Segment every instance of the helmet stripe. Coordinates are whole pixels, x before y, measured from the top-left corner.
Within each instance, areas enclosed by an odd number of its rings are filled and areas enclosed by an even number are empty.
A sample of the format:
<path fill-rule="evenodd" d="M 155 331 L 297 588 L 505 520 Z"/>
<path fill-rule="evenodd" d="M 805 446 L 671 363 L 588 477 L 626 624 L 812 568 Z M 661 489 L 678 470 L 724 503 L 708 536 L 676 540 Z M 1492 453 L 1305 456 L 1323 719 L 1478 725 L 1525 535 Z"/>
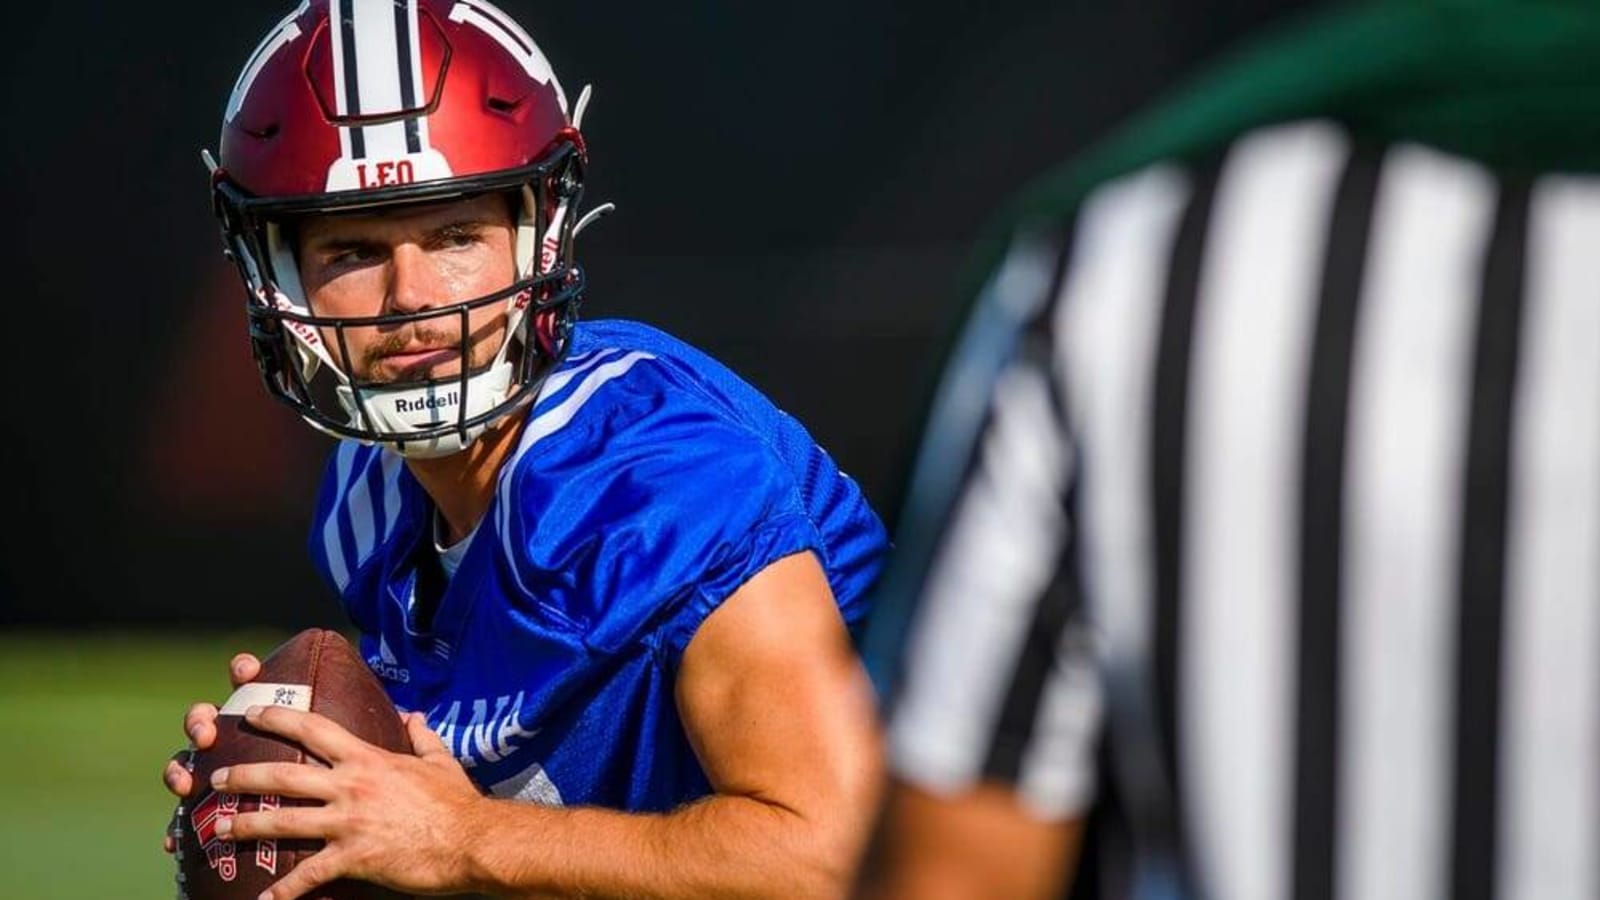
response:
<path fill-rule="evenodd" d="M 409 0 L 404 4 L 395 4 L 393 8 L 401 109 L 410 110 L 417 108 L 417 86 L 414 79 L 417 71 L 414 56 L 420 56 L 420 47 L 414 47 L 412 25 L 416 17 L 415 0 Z M 408 153 L 419 153 L 421 149 L 417 117 L 404 119 L 406 147 Z"/>
<path fill-rule="evenodd" d="M 330 14 L 338 18 L 336 51 L 333 55 L 337 112 L 340 117 L 380 119 L 379 123 L 340 125 L 341 155 L 330 168 L 326 188 L 331 191 L 374 187 L 451 177 L 449 161 L 432 148 L 424 114 L 380 121 L 386 117 L 421 111 L 427 100 L 418 0 L 330 0 Z"/>
<path fill-rule="evenodd" d="M 470 7 L 488 19 L 492 20 L 520 48 L 523 55 L 530 55 L 537 49 L 531 37 L 515 22 L 494 6 L 480 0 L 460 0 L 461 4 Z"/>
<path fill-rule="evenodd" d="M 420 102 L 425 103 L 428 98 L 423 71 L 423 52 L 420 34 L 420 18 L 417 0 L 409 0 L 407 7 L 406 31 L 409 47 L 412 48 L 410 67 L 410 77 L 414 86 L 414 97 L 423 98 Z M 408 121 L 414 122 L 418 140 L 418 152 L 431 148 L 428 129 L 428 122 L 426 116 L 420 116 Z"/>
<path fill-rule="evenodd" d="M 342 117 L 360 115 L 362 107 L 359 86 L 359 74 L 356 57 L 355 17 L 353 12 L 347 13 L 344 8 L 351 0 L 331 0 L 330 13 L 338 22 L 339 52 L 333 55 L 335 72 L 337 113 Z M 362 127 L 340 127 L 340 132 L 346 156 L 358 159 L 366 157 L 365 140 Z"/>
<path fill-rule="evenodd" d="M 529 76 L 542 83 L 550 85 L 555 91 L 563 114 L 568 111 L 567 99 L 546 57 L 524 30 L 495 7 L 481 0 L 459 0 L 452 8 L 448 16 L 451 21 L 473 25 L 501 45 L 522 67 Z"/>
<path fill-rule="evenodd" d="M 230 122 L 238 112 L 253 83 L 263 67 L 280 48 L 293 41 L 302 34 L 296 20 L 308 9 L 309 0 L 302 0 L 299 6 L 282 20 L 257 47 L 234 85 L 224 117 L 224 122 Z"/>
<path fill-rule="evenodd" d="M 352 36 L 346 47 L 352 58 L 347 64 L 347 80 L 352 69 L 360 74 L 353 81 L 360 104 L 352 113 L 368 116 L 392 115 L 414 107 L 414 102 L 407 102 L 406 93 L 416 94 L 410 48 L 412 32 L 407 21 L 415 12 L 412 3 L 397 4 L 390 0 L 349 0 L 352 12 L 348 21 Z M 404 120 L 363 127 L 365 157 L 381 160 L 393 160 L 421 150 L 419 133 Z M 414 149 L 409 145 L 414 135 L 418 143 Z"/>

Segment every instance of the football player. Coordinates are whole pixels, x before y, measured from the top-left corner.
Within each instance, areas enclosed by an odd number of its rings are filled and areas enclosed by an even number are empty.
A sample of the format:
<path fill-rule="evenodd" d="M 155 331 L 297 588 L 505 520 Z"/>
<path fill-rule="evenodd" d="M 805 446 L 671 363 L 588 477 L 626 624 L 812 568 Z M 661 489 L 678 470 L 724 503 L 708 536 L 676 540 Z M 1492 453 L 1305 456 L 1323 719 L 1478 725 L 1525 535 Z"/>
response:
<path fill-rule="evenodd" d="M 238 765 L 213 779 L 216 790 L 313 798 L 322 805 L 239 815 L 218 827 L 234 839 L 315 838 L 327 845 L 264 896 L 289 900 L 337 878 L 360 878 L 407 892 L 657 897 L 841 895 L 869 821 L 879 760 L 870 688 L 849 639 L 887 546 L 884 528 L 859 491 L 797 422 L 705 353 L 635 321 L 578 321 L 585 275 L 573 257 L 573 239 L 599 210 L 580 215 L 587 149 L 580 128 L 587 92 L 570 104 L 546 59 L 522 27 L 483 0 L 307 0 L 274 27 L 249 58 L 226 106 L 219 155 L 205 154 L 226 249 L 247 287 L 250 342 L 268 392 L 338 442 L 325 471 L 310 537 L 311 557 L 360 632 L 362 652 L 407 718 L 415 755 L 384 753 L 318 715 L 275 707 L 250 712 L 251 723 L 303 745 L 332 766 Z M 194 748 L 214 742 L 216 707 L 198 703 L 184 721 Z M 181 797 L 198 787 L 179 758 L 166 767 L 165 783 Z M 235 684 L 254 678 L 259 661 L 240 654 L 230 672 Z"/>

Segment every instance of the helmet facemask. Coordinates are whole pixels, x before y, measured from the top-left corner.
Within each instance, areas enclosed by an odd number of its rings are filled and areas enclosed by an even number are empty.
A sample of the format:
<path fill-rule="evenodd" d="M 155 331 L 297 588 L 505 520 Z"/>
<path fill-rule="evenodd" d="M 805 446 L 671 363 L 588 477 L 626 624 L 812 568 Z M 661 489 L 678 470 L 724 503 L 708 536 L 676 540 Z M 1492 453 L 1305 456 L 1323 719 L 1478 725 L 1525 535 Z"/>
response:
<path fill-rule="evenodd" d="M 441 456 L 467 446 L 492 423 L 535 398 L 540 382 L 564 353 L 584 286 L 583 272 L 573 261 L 573 237 L 610 204 L 579 217 L 585 158 L 581 124 L 588 88 L 572 111 L 548 61 L 522 26 L 487 0 L 406 0 L 303 0 L 264 37 L 241 71 L 225 110 L 218 161 L 204 152 L 226 251 L 245 281 L 251 344 L 268 392 L 324 433 L 392 447 L 408 457 Z M 309 218 L 468 200 L 492 193 L 515 197 L 512 283 L 481 297 L 439 297 L 440 306 L 357 318 L 318 315 L 302 284 L 291 229 Z M 388 341 L 409 337 L 430 350 L 453 333 L 461 372 L 435 378 L 447 365 L 400 370 L 379 361 Z M 467 326 L 487 310 L 503 314 L 504 338 L 487 360 Z M 368 359 L 351 362 L 352 343 Z"/>
<path fill-rule="evenodd" d="M 271 395 L 292 406 L 310 425 L 330 435 L 388 445 L 409 458 L 438 457 L 464 449 L 498 419 L 530 401 L 543 378 L 564 353 L 585 282 L 582 270 L 571 259 L 582 187 L 581 156 L 569 142 L 536 165 L 492 178 L 459 180 L 448 185 L 414 185 L 353 196 L 326 195 L 255 201 L 219 179 L 215 195 L 230 255 L 236 260 L 252 297 L 248 310 L 252 348 Z M 413 312 L 337 318 L 318 315 L 311 307 L 300 280 L 287 223 L 304 216 L 381 209 L 466 198 L 499 190 L 516 192 L 515 281 L 490 294 Z M 460 373 L 440 378 L 387 382 L 359 379 L 340 362 L 350 360 L 349 333 L 362 329 L 430 326 L 458 332 Z M 505 308 L 505 337 L 488 363 L 470 366 L 475 338 L 467 326 L 473 311 L 487 307 Z"/>

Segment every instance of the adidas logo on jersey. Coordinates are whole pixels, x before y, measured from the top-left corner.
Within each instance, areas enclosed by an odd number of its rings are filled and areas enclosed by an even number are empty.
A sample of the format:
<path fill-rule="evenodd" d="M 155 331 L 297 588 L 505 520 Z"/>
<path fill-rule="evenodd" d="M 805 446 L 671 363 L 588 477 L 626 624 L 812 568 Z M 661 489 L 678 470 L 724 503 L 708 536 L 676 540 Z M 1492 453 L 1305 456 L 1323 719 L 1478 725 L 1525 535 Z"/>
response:
<path fill-rule="evenodd" d="M 410 677 L 409 669 L 400 666 L 397 659 L 390 648 L 385 637 L 380 636 L 379 651 L 378 655 L 369 657 L 366 661 L 370 669 L 381 678 L 403 684 L 409 683 Z"/>

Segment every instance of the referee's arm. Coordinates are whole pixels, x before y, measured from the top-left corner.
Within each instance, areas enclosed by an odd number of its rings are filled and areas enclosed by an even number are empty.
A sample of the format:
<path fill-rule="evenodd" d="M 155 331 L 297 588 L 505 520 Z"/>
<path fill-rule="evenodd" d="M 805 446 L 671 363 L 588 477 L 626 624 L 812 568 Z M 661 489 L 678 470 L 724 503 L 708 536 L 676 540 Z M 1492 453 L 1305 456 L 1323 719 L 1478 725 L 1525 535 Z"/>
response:
<path fill-rule="evenodd" d="M 869 661 L 877 649 L 881 670 L 892 669 L 889 733 L 892 778 L 857 895 L 866 898 L 1055 897 L 1076 861 L 1084 814 L 1092 798 L 1094 749 L 1100 725 L 1100 689 L 1077 591 L 1071 517 L 1073 450 L 1057 383 L 1049 298 L 1055 295 L 1064 239 L 1032 237 L 1019 240 L 987 286 L 949 371 L 926 437 L 900 546 L 868 644 Z"/>
<path fill-rule="evenodd" d="M 963 900 L 967 898 L 1057 898 L 1070 866 L 1075 865 L 1082 829 L 1080 818 L 1057 821 L 1042 820 L 1023 807 L 1012 785 L 981 783 L 955 794 L 936 794 L 896 778 L 893 782 L 870 861 L 864 872 L 858 897 L 871 899 L 914 898 L 921 900 Z"/>

